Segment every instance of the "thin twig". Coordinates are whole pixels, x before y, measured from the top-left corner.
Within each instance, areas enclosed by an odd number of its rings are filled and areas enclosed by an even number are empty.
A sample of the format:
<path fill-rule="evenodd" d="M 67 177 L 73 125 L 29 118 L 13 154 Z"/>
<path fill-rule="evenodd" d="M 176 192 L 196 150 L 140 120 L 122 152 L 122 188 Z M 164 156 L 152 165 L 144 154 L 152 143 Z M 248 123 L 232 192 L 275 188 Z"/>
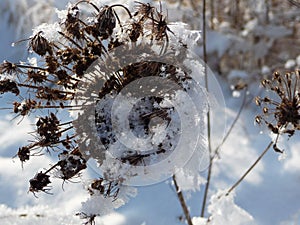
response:
<path fill-rule="evenodd" d="M 214 0 L 211 0 L 210 3 L 210 9 L 211 13 L 210 17 L 211 29 L 214 30 L 214 19 L 215 15 L 214 8 Z"/>
<path fill-rule="evenodd" d="M 256 165 L 263 157 L 267 152 L 273 144 L 273 141 L 271 141 L 264 151 L 261 154 L 257 159 L 244 174 L 231 188 L 227 191 L 226 196 L 230 194 L 230 192 L 236 188 L 244 179 L 249 173 Z"/>
<path fill-rule="evenodd" d="M 182 208 L 187 222 L 188 224 L 189 225 L 193 225 L 186 203 L 184 199 L 184 197 L 178 186 L 175 175 L 172 176 L 177 195 Z"/>
<path fill-rule="evenodd" d="M 218 155 L 219 155 L 219 151 L 222 146 L 225 142 L 231 133 L 232 130 L 236 124 L 238 120 L 239 119 L 243 109 L 246 104 L 247 94 L 247 89 L 245 89 L 243 100 L 239 110 L 236 116 L 229 129 L 224 137 L 222 141 L 217 147 L 214 152 L 213 159 Z"/>
<path fill-rule="evenodd" d="M 207 114 L 207 133 L 208 139 L 209 159 L 209 165 L 207 177 L 207 181 L 205 187 L 204 195 L 202 203 L 201 213 L 201 217 L 204 217 L 208 192 L 208 191 L 210 184 L 212 168 L 213 160 L 212 154 L 211 139 L 211 128 L 210 119 L 211 121 L 210 111 L 208 111 Z M 208 92 L 209 92 L 208 85 L 207 65 L 207 60 L 206 41 L 206 0 L 203 0 L 202 18 L 203 24 L 202 23 L 203 37 L 203 52 L 204 62 L 205 84 L 207 91 Z"/>

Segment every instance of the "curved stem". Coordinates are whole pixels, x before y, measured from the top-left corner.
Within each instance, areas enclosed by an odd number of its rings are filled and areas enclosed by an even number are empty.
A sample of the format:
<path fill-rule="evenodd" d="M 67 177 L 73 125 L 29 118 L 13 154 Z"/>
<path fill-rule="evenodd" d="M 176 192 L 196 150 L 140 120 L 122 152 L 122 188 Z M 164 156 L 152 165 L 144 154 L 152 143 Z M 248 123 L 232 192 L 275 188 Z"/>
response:
<path fill-rule="evenodd" d="M 269 144 L 257 159 L 244 174 L 231 188 L 227 191 L 226 196 L 230 194 L 230 192 L 234 190 L 244 179 L 251 171 L 263 157 L 267 152 L 269 150 L 273 143 L 273 142 L 272 140 Z"/>
<path fill-rule="evenodd" d="M 81 3 L 86 3 L 94 7 L 96 10 L 97 11 L 99 12 L 99 8 L 94 4 L 91 2 L 87 0 L 82 0 L 78 2 L 74 5 L 76 6 L 80 4 Z"/>
<path fill-rule="evenodd" d="M 121 4 L 113 4 L 115 5 L 111 5 L 110 8 L 116 7 L 120 7 L 124 9 L 125 9 L 131 19 L 132 17 L 130 10 L 128 8 Z"/>

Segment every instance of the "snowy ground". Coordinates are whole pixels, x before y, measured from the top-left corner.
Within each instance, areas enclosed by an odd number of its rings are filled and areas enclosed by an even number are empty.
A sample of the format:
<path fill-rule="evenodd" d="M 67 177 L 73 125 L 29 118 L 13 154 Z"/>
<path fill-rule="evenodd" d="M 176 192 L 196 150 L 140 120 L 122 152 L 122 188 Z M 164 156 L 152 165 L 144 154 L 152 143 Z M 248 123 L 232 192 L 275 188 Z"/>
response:
<path fill-rule="evenodd" d="M 31 138 L 27 133 L 32 129 L 31 124 L 34 122 L 25 118 L 19 125 L 19 118 L 11 120 L 12 116 L 7 115 L 7 111 L 0 111 L 0 225 L 27 224 L 79 224 L 83 222 L 74 216 L 78 211 L 82 202 L 88 197 L 81 183 L 74 184 L 68 183 L 64 184 L 64 191 L 61 187 L 61 181 L 54 182 L 53 195 L 39 194 L 37 199 L 31 193 L 27 193 L 28 187 L 28 181 L 39 169 L 54 162 L 51 156 L 44 155 L 38 160 L 26 163 L 23 170 L 18 159 L 12 159 L 19 147 Z M 270 150 L 264 158 L 241 185 L 235 191 L 235 203 L 253 217 L 253 221 L 246 224 L 269 225 L 292 225 L 300 224 L 300 194 L 299 190 L 300 178 L 300 154 L 299 149 L 300 143 L 299 136 L 295 135 L 287 142 L 283 143 L 287 158 L 279 162 L 278 154 Z M 244 110 L 236 126 L 221 150 L 220 158 L 213 168 L 212 187 L 210 195 L 216 194 L 217 190 L 226 189 L 231 186 L 256 159 L 271 140 L 267 130 L 260 132 L 261 128 L 254 125 L 254 118 L 257 112 L 249 96 L 249 103 Z M 179 220 L 183 214 L 173 186 L 170 180 L 157 184 L 138 188 L 138 195 L 114 213 L 96 219 L 97 224 L 110 225 L 144 225 L 185 224 Z M 1 46 L 0 61 L 6 59 L 25 60 L 27 56 L 19 57 L 20 53 L 10 47 L 11 40 L 15 40 L 14 31 L 3 21 L 0 25 L 0 40 Z M 242 97 L 234 98 L 227 84 L 220 80 L 227 106 L 226 111 L 229 125 L 234 118 L 242 101 Z M 198 217 L 201 209 L 203 185 L 199 191 L 185 193 L 192 217 Z M 0 98 L 0 104 L 4 106 L 7 102 L 7 98 Z M 89 171 L 85 176 L 94 176 L 93 171 Z M 253 92 L 259 92 L 259 88 L 251 87 Z M 205 178 L 205 170 L 201 175 Z M 221 51 L 222 45 L 218 45 Z M 221 214 L 220 218 L 226 217 Z"/>

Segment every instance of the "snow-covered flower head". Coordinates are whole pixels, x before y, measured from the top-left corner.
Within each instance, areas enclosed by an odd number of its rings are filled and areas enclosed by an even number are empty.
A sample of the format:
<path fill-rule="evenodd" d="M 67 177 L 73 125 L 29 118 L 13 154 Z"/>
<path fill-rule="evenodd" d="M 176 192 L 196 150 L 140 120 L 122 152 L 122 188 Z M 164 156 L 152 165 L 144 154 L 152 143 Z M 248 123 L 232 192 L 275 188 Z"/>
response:
<path fill-rule="evenodd" d="M 22 163 L 43 152 L 58 152 L 58 162 L 44 172 L 39 172 L 31 181 L 30 191 L 35 192 L 43 191 L 47 193 L 50 182 L 50 174 L 65 181 L 78 177 L 87 166 L 88 160 L 93 159 L 98 163 L 94 169 L 101 173 L 100 178 L 92 183 L 88 189 L 91 195 L 100 196 L 115 201 L 119 193 L 123 193 L 122 184 L 144 185 L 161 181 L 171 176 L 184 167 L 197 150 L 198 163 L 196 170 L 200 170 L 206 151 L 206 131 L 204 118 L 210 106 L 208 95 L 204 86 L 205 65 L 192 51 L 199 38 L 199 32 L 191 31 L 181 22 L 169 26 L 166 16 L 152 5 L 138 2 L 133 10 L 119 4 L 100 6 L 90 1 L 80 1 L 74 4 L 69 4 L 67 10 L 60 14 L 61 22 L 53 24 L 44 24 L 35 29 L 33 34 L 29 39 L 29 50 L 38 56 L 38 65 L 31 63 L 13 63 L 5 61 L 0 67 L 0 73 L 16 75 L 13 79 L 6 77 L 0 81 L 0 93 L 10 92 L 27 97 L 22 102 L 14 101 L 13 106 L 14 113 L 19 116 L 28 116 L 31 112 L 48 111 L 48 116 L 38 116 L 36 124 L 35 140 L 29 144 L 20 148 L 17 154 Z M 73 120 L 64 122 L 60 112 L 70 108 Z M 82 213 L 90 218 L 94 218 L 94 214 Z"/>

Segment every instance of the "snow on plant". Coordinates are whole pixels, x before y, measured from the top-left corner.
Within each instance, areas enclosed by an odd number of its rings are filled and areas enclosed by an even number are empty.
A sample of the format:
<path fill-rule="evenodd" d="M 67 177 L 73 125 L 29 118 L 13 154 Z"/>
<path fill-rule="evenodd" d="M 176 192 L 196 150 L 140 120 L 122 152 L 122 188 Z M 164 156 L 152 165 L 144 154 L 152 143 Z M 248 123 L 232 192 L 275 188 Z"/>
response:
<path fill-rule="evenodd" d="M 210 205 L 208 207 L 208 212 L 212 215 L 208 220 L 207 224 L 215 225 L 224 224 L 244 225 L 248 225 L 253 224 L 253 217 L 244 210 L 237 206 L 234 202 L 234 193 L 231 193 L 225 197 L 226 193 L 226 191 L 219 191 L 214 195 L 212 196 L 210 201 L 211 201 Z"/>
<path fill-rule="evenodd" d="M 66 10 L 59 12 L 60 21 L 52 24 L 43 24 L 34 29 L 33 34 L 29 39 L 29 52 L 38 56 L 38 60 L 30 60 L 24 63 L 15 63 L 4 61 L 0 66 L 0 94 L 10 93 L 22 97 L 23 101 L 13 101 L 12 109 L 16 116 L 26 117 L 33 113 L 47 112 L 47 115 L 39 115 L 36 122 L 35 139 L 25 146 L 19 148 L 17 154 L 22 164 L 41 154 L 58 152 L 58 161 L 48 169 L 39 171 L 30 181 L 30 190 L 35 196 L 37 192 L 51 193 L 51 181 L 53 177 L 68 181 L 80 176 L 81 172 L 87 168 L 90 158 L 98 163 L 94 169 L 99 172 L 99 177 L 86 186 L 91 197 L 83 204 L 82 210 L 78 215 L 89 223 L 93 223 L 95 216 L 102 215 L 126 203 L 128 199 L 136 194 L 135 189 L 125 186 L 130 184 L 141 185 L 156 183 L 170 177 L 178 171 L 185 173 L 184 166 L 194 155 L 193 164 L 185 170 L 191 176 L 185 189 L 192 189 L 203 181 L 199 177 L 191 179 L 202 168 L 207 144 L 204 119 L 209 107 L 209 101 L 204 85 L 204 64 L 191 51 L 199 37 L 199 32 L 189 31 L 182 22 L 169 26 L 162 11 L 149 4 L 136 2 L 133 11 L 124 5 L 118 4 L 101 6 L 91 1 L 80 1 L 74 4 L 69 4 Z M 66 122 L 61 114 L 65 110 L 72 110 L 73 119 Z"/>

